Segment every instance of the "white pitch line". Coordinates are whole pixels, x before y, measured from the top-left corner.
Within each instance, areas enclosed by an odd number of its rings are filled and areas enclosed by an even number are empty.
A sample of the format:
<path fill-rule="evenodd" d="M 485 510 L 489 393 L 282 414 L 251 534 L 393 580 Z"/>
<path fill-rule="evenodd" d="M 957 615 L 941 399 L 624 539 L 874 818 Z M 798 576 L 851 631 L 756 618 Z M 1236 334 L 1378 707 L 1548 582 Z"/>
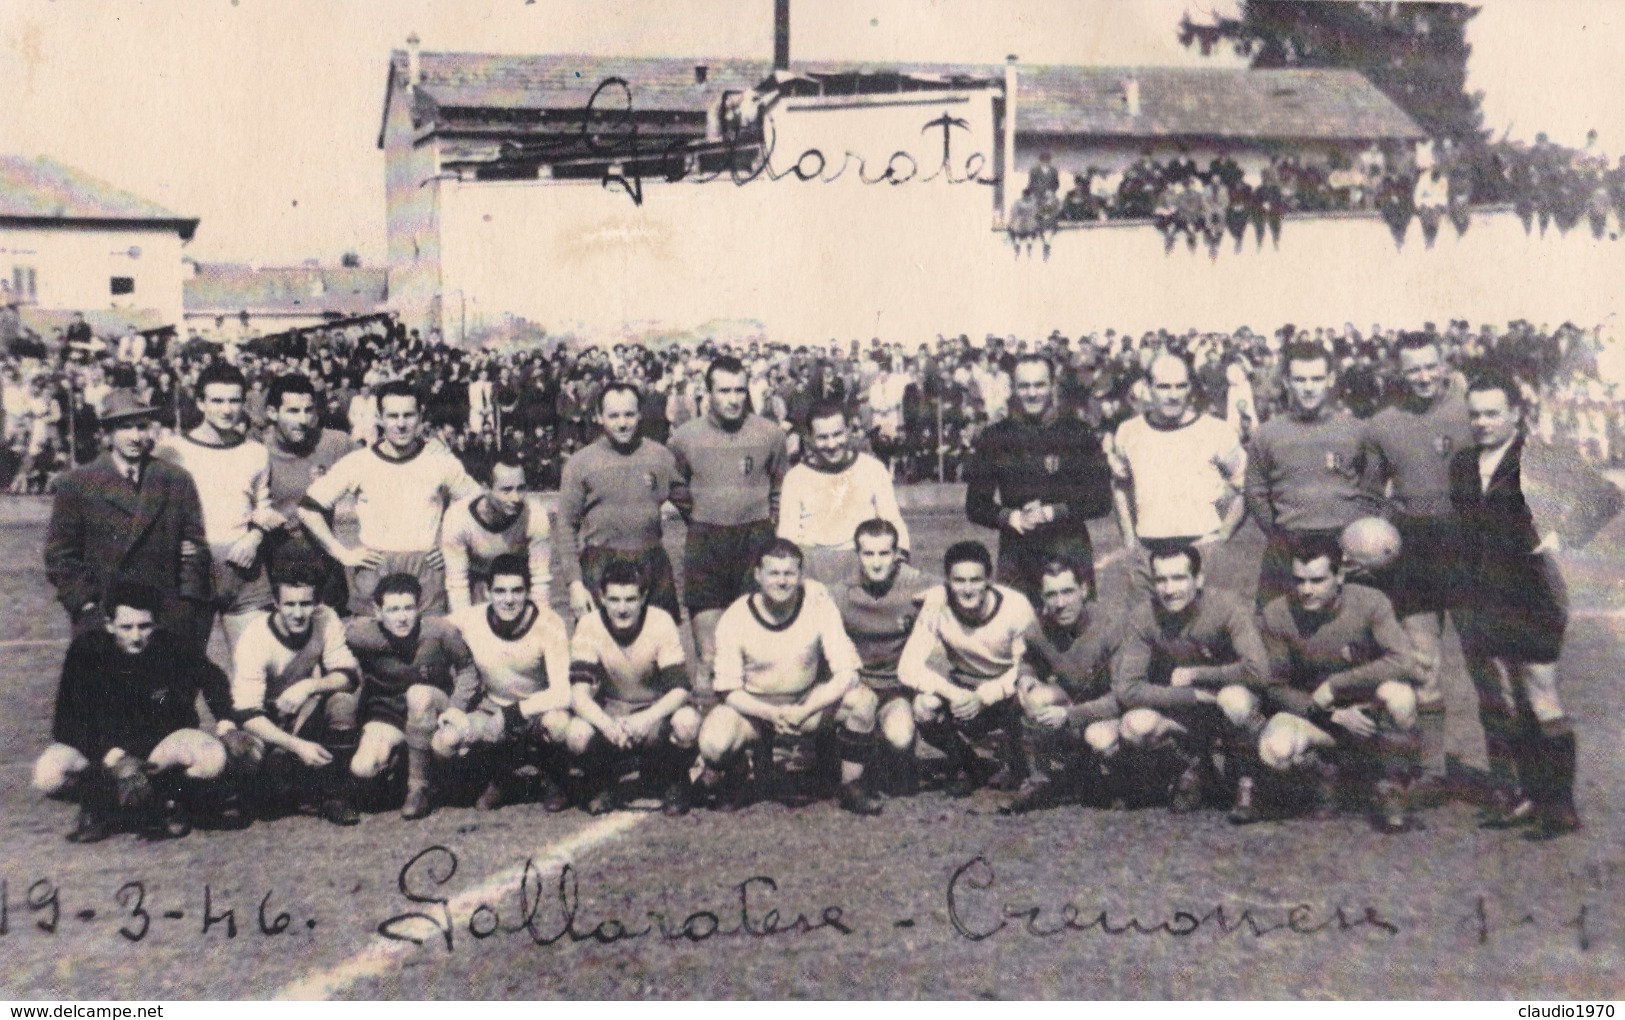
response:
<path fill-rule="evenodd" d="M 336 966 L 307 975 L 284 986 L 271 997 L 276 1000 L 323 1000 L 332 998 L 361 980 L 383 976 L 409 954 L 424 951 L 433 944 L 418 945 L 376 936 L 364 949 Z M 558 866 L 632 829 L 649 816 L 645 813 L 619 812 L 594 822 L 563 840 L 540 848 L 530 856 L 536 867 Z M 515 888 L 525 873 L 522 864 L 495 874 L 480 885 L 452 898 L 447 906 L 452 917 L 467 914 L 482 903 L 488 903 L 504 892 Z"/>

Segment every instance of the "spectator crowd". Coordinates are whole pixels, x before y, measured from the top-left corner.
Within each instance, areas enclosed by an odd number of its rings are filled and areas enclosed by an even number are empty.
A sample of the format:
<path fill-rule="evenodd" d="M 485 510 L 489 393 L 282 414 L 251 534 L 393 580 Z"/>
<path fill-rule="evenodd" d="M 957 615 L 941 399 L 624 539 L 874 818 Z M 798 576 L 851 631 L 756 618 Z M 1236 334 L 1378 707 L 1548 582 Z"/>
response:
<path fill-rule="evenodd" d="M 536 488 L 556 488 L 565 459 L 595 438 L 597 393 L 610 381 L 633 382 L 643 395 L 641 431 L 658 441 L 706 410 L 704 372 L 713 357 L 731 353 L 748 367 L 751 407 L 786 431 L 795 458 L 814 403 L 834 399 L 846 406 L 853 429 L 902 483 L 960 480 L 979 433 L 1009 414 L 1013 364 L 1022 354 L 1042 353 L 1059 366 L 1060 395 L 1066 412 L 1108 429 L 1144 408 L 1147 366 L 1163 350 L 1189 357 L 1201 401 L 1246 434 L 1284 405 L 1280 351 L 1294 339 L 1320 343 L 1336 357 L 1341 400 L 1356 416 L 1368 417 L 1401 391 L 1393 357 L 1402 331 L 1385 326 L 1281 327 L 1271 332 L 1090 332 L 1074 337 L 943 337 L 910 347 L 881 340 L 795 344 L 778 341 L 539 346 L 527 349 L 471 350 L 448 346 L 384 318 L 338 328 L 312 329 L 225 347 L 197 338 L 165 344 L 138 335 L 56 347 L 14 342 L 0 365 L 5 445 L 0 480 L 14 493 L 49 491 L 55 474 L 98 453 L 97 410 L 112 389 L 131 389 L 170 431 L 185 431 L 202 419 L 191 393 L 203 367 L 221 358 L 234 362 L 250 381 L 246 409 L 255 430 L 265 427 L 265 391 L 276 375 L 306 373 L 318 386 L 323 425 L 366 443 L 377 439 L 377 388 L 401 378 L 421 392 L 427 428 L 481 478 L 501 452 L 517 453 Z M 1625 464 L 1625 424 L 1615 386 L 1597 377 L 1601 335 L 1566 323 L 1555 328 L 1520 321 L 1475 329 L 1464 320 L 1425 326 L 1457 366 L 1489 353 L 1515 365 L 1542 398 L 1541 431 L 1572 443 L 1599 465 Z"/>

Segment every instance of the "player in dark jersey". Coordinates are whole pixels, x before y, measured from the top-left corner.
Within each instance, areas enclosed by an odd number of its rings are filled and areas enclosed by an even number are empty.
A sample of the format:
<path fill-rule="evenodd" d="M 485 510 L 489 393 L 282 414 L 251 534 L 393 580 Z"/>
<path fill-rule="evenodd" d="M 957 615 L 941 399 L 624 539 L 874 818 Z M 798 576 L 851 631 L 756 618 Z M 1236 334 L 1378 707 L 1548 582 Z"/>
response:
<path fill-rule="evenodd" d="M 445 618 L 421 615 L 422 585 L 413 574 L 393 573 L 380 580 L 373 593 L 377 617 L 353 618 L 346 625 L 346 641 L 359 663 L 363 679 L 360 705 L 361 737 L 349 768 L 359 780 L 372 780 L 384 771 L 399 747 L 406 747 L 407 781 L 401 816 L 409 820 L 422 818 L 431 811 L 430 767 L 431 743 L 442 713 L 454 704 L 466 712 L 479 683 L 470 653 L 459 631 Z"/>

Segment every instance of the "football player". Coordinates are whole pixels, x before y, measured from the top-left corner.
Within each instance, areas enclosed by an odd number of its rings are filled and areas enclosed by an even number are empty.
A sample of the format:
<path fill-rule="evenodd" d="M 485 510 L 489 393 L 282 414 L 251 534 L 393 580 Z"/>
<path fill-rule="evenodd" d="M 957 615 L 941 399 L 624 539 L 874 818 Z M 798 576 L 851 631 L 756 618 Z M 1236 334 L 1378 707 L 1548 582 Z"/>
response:
<path fill-rule="evenodd" d="M 84 633 L 72 642 L 63 665 L 52 732 L 54 742 L 34 764 L 33 786 L 49 796 L 76 796 L 81 805 L 77 824 L 67 838 L 74 843 L 93 843 L 108 837 L 122 821 L 132 821 L 150 836 L 182 837 L 190 828 L 188 805 L 193 785 L 221 778 L 227 764 L 227 751 L 215 734 L 232 731 L 230 692 L 224 674 L 183 639 L 156 627 L 160 595 L 148 586 L 126 582 L 114 585 L 105 604 L 108 617 L 103 629 Z M 200 692 L 219 723 L 215 732 L 202 730 L 195 705 Z"/>
<path fill-rule="evenodd" d="M 811 455 L 786 473 L 778 514 L 778 535 L 802 547 L 809 578 L 828 585 L 844 584 L 857 569 L 852 538 L 855 528 L 871 518 L 885 519 L 896 534 L 894 556 L 908 557 L 908 532 L 897 504 L 891 472 L 876 457 L 853 449 L 845 411 L 839 401 L 821 400 L 809 412 L 808 429 L 812 447 Z"/>
<path fill-rule="evenodd" d="M 1242 703 L 1225 689 L 1261 686 L 1268 670 L 1266 652 L 1250 609 L 1228 591 L 1205 591 L 1202 554 L 1195 546 L 1188 545 L 1149 551 L 1154 597 L 1135 608 L 1126 619 L 1121 646 L 1112 668 L 1112 686 L 1123 712 L 1118 733 L 1125 750 L 1135 753 L 1140 782 L 1154 789 L 1162 775 L 1175 776 L 1168 789 L 1170 811 L 1187 814 L 1201 806 L 1204 782 L 1210 777 L 1212 744 L 1223 734 L 1222 719 L 1245 725 L 1251 720 Z"/>
<path fill-rule="evenodd" d="M 440 756 L 461 755 L 476 747 L 490 753 L 493 775 L 474 806 L 491 811 L 513 798 L 516 772 L 542 757 L 541 805 L 549 812 L 563 811 L 570 803 L 564 788 L 570 764 L 563 750 L 572 717 L 570 713 L 569 638 L 563 622 L 551 609 L 532 602 L 528 560 L 522 556 L 504 553 L 491 563 L 490 602 L 471 606 L 449 617 L 470 651 L 480 682 L 480 696 L 468 713 L 454 707 L 443 712 L 432 745 Z"/>
<path fill-rule="evenodd" d="M 802 581 L 802 551 L 785 539 L 774 539 L 759 553 L 754 573 L 758 591 L 735 601 L 722 616 L 717 629 L 715 691 L 724 701 L 706 715 L 699 736 L 699 749 L 707 765 L 706 785 L 718 787 L 718 806 L 728 811 L 742 804 L 745 749 L 756 747 L 759 761 L 770 760 L 773 736 L 797 738 L 835 730 L 840 763 L 839 805 L 860 816 L 878 814 L 882 805 L 861 781 L 873 742 L 873 729 L 872 699 L 860 683 L 861 659 L 842 626 L 840 612 L 822 584 Z"/>
<path fill-rule="evenodd" d="M 526 471 L 514 453 L 504 452 L 492 466 L 486 491 L 448 507 L 440 537 L 440 552 L 445 564 L 446 590 L 452 613 L 488 600 L 489 566 L 496 557 L 508 552 L 528 557 L 532 581 L 531 599 L 539 605 L 549 605 L 551 576 L 551 530 L 546 508 L 527 491 Z"/>
<path fill-rule="evenodd" d="M 1009 813 L 1022 813 L 1053 803 L 1065 790 L 1057 789 L 1055 774 L 1093 764 L 1095 785 L 1103 787 L 1103 770 L 1119 749 L 1118 719 L 1121 711 L 1110 684 L 1110 667 L 1119 647 L 1122 620 L 1109 617 L 1094 604 L 1088 578 L 1093 571 L 1064 556 L 1046 563 L 1041 579 L 1042 615 L 1028 630 L 1017 684 L 1033 771 L 1008 807 Z"/>
<path fill-rule="evenodd" d="M 701 719 L 690 703 L 690 682 L 677 623 L 666 610 L 649 604 L 649 583 L 635 562 L 619 559 L 606 564 L 599 579 L 597 610 L 581 619 L 570 644 L 574 715 L 566 740 L 572 755 L 587 756 L 587 777 L 597 788 L 586 808 L 593 815 L 615 809 L 620 776 L 614 751 L 633 751 L 639 756 L 641 777 L 655 780 L 663 791 L 663 811 L 671 817 L 686 814 L 691 804 L 687 773 L 694 760 Z"/>
<path fill-rule="evenodd" d="M 901 557 L 899 532 L 892 521 L 876 517 L 857 525 L 853 539 L 859 572 L 828 588 L 841 614 L 842 624 L 860 655 L 863 689 L 852 698 L 856 713 L 874 722 L 867 728 L 878 729 L 881 741 L 905 764 L 904 786 L 912 786 L 916 736 L 911 691 L 898 680 L 898 665 L 926 594 L 935 583 Z"/>
<path fill-rule="evenodd" d="M 239 725 L 260 744 L 258 751 L 273 782 L 284 779 L 300 787 L 310 783 L 319 793 L 321 815 L 338 826 L 358 823 L 349 759 L 356 747 L 357 690 L 359 666 L 345 639 L 344 624 L 333 610 L 316 599 L 321 576 L 309 565 L 295 564 L 272 581 L 274 609 L 255 618 L 241 634 L 233 654 L 232 698 Z"/>
<path fill-rule="evenodd" d="M 699 666 L 695 693 L 708 698 L 713 689 L 710 676 L 715 656 L 717 627 L 724 612 L 746 593 L 761 550 L 774 539 L 777 506 L 787 459 L 785 434 L 771 421 L 750 412 L 745 365 L 729 355 L 715 358 L 706 369 L 707 413 L 678 427 L 669 446 L 677 461 L 677 482 L 671 497 L 688 524 L 684 561 L 684 602 L 689 612 Z"/>
<path fill-rule="evenodd" d="M 356 447 L 344 432 L 321 428 L 321 411 L 313 382 L 305 375 L 291 374 L 274 378 L 266 394 L 267 425 L 260 433 L 269 455 L 270 473 L 269 492 L 273 514 L 269 516 L 264 558 L 271 573 L 279 572 L 283 566 L 298 559 L 320 565 L 325 581 L 318 594 L 342 615 L 348 612 L 347 580 L 343 568 L 307 535 L 297 510 L 312 481 L 322 475 Z"/>
<path fill-rule="evenodd" d="M 361 737 L 350 767 L 354 776 L 366 782 L 382 774 L 400 746 L 406 747 L 407 781 L 401 816 L 412 821 L 431 812 L 431 743 L 442 714 L 453 705 L 466 710 L 478 684 L 470 652 L 459 631 L 444 618 L 421 615 L 422 586 L 415 576 L 398 572 L 384 577 L 373 590 L 377 616 L 351 618 L 346 627 L 346 641 L 359 663 L 363 681 L 360 707 Z"/>
<path fill-rule="evenodd" d="M 1410 828 L 1407 790 L 1417 768 L 1420 743 L 1411 645 L 1386 596 L 1372 588 L 1346 582 L 1340 543 L 1330 536 L 1304 535 L 1296 539 L 1291 554 L 1295 591 L 1270 602 L 1263 612 L 1263 636 L 1270 658 L 1270 684 L 1255 706 L 1270 715 L 1258 743 L 1258 758 L 1270 770 L 1307 772 L 1316 779 L 1314 814 L 1323 817 L 1335 810 L 1340 757 L 1361 753 L 1375 755 L 1381 773 L 1376 785 L 1379 830 L 1395 834 Z M 1240 781 L 1232 820 L 1241 823 L 1258 817 L 1246 777 Z"/>
<path fill-rule="evenodd" d="M 1036 619 L 1026 598 L 1014 589 L 993 583 L 993 561 L 988 549 L 979 542 L 963 541 L 948 548 L 944 560 L 945 584 L 928 591 L 898 665 L 900 683 L 914 691 L 913 708 L 921 737 L 948 757 L 951 796 L 968 796 L 985 783 L 997 789 L 1016 790 L 1026 773 L 1021 737 L 1021 709 L 1015 697 L 1026 632 Z M 1001 769 L 985 765 L 970 741 L 995 732 L 1002 734 Z M 931 654 L 940 649 L 950 667 L 946 676 L 929 665 Z"/>

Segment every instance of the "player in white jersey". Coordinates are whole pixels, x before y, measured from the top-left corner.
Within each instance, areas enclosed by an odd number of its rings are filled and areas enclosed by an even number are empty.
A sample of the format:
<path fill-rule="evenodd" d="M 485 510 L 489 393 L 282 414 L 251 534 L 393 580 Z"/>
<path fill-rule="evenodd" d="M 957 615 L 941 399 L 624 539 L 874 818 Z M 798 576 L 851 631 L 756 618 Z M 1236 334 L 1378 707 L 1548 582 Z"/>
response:
<path fill-rule="evenodd" d="M 840 759 L 839 803 L 843 809 L 865 815 L 879 814 L 882 805 L 861 783 L 873 741 L 874 714 L 858 711 L 864 694 L 860 679 L 861 659 L 843 628 L 839 611 L 822 584 L 802 581 L 802 552 L 791 542 L 775 538 L 757 556 L 754 575 L 758 592 L 741 596 L 724 613 L 718 624 L 714 684 L 722 703 L 706 715 L 699 736 L 700 752 L 706 763 L 708 785 L 722 785 L 717 806 L 728 811 L 741 804 L 745 749 L 756 747 L 758 765 L 771 761 L 772 737 L 798 738 L 834 731 Z"/>
<path fill-rule="evenodd" d="M 606 564 L 598 583 L 597 609 L 580 620 L 570 646 L 574 718 L 566 741 L 572 753 L 586 758 L 583 766 L 595 790 L 586 808 L 592 814 L 604 814 L 617 806 L 623 751 L 637 755 L 641 778 L 663 790 L 663 811 L 671 817 L 686 814 L 691 804 L 687 772 L 693 763 L 701 718 L 690 702 L 690 683 L 678 625 L 665 610 L 649 604 L 650 582 L 635 562 L 617 558 Z"/>
<path fill-rule="evenodd" d="M 876 457 L 854 450 L 844 409 L 838 401 L 828 400 L 815 404 L 809 415 L 810 455 L 786 473 L 780 496 L 777 535 L 796 543 L 804 553 L 807 577 L 827 585 L 843 584 L 857 575 L 857 556 L 852 542 L 855 529 L 869 519 L 879 518 L 890 522 L 896 531 L 898 548 L 906 560 L 910 544 L 907 526 L 898 507 L 891 473 Z"/>
<path fill-rule="evenodd" d="M 1020 664 L 1025 651 L 1025 634 L 1036 618 L 1028 600 L 1016 590 L 992 583 L 993 567 L 991 553 L 980 542 L 966 541 L 951 545 L 944 558 L 945 584 L 928 592 L 897 669 L 901 683 L 915 692 L 914 713 L 921 738 L 948 755 L 951 796 L 966 797 L 985 783 L 1001 790 L 1015 790 L 1025 777 L 1026 765 L 1021 738 L 1021 708 L 1015 696 Z M 995 772 L 981 761 L 970 741 L 996 731 L 1001 734 L 1000 756 L 1003 767 Z M 950 671 L 945 676 L 928 664 L 932 653 L 939 650 L 946 656 Z"/>
<path fill-rule="evenodd" d="M 1141 595 L 1150 597 L 1152 585 L 1151 556 L 1189 545 L 1197 546 L 1212 568 L 1215 552 L 1225 549 L 1245 516 L 1244 492 L 1247 455 L 1230 424 L 1198 411 L 1193 405 L 1190 365 L 1177 355 L 1156 355 L 1148 368 L 1150 405 L 1146 414 L 1125 421 L 1117 430 L 1108 454 L 1113 474 L 1117 519 L 1125 546 L 1135 558 L 1131 565 Z"/>
<path fill-rule="evenodd" d="M 444 757 L 479 748 L 491 753 L 493 774 L 475 807 L 491 811 L 512 798 L 516 772 L 540 760 L 543 772 L 541 803 L 550 812 L 562 811 L 570 802 L 563 789 L 570 764 L 563 750 L 570 726 L 569 638 L 563 622 L 550 608 L 536 605 L 528 596 L 531 585 L 528 563 L 524 556 L 509 554 L 497 557 L 491 568 L 491 601 L 456 612 L 449 618 L 463 636 L 480 679 L 480 698 L 466 714 L 454 707 L 443 712 L 431 748 Z"/>
<path fill-rule="evenodd" d="M 481 492 L 454 455 L 441 444 L 428 445 L 420 435 L 420 401 L 415 391 L 405 382 L 395 380 L 378 388 L 383 437 L 376 445 L 349 454 L 311 484 L 300 507 L 299 516 L 309 534 L 333 557 L 351 570 L 350 605 L 353 612 L 366 613 L 377 580 L 395 571 L 415 574 L 424 588 L 424 612 L 442 615 L 446 609 L 444 562 L 439 545 L 446 507 Z M 335 505 L 345 497 L 355 497 L 360 543 L 351 547 L 336 538 L 328 519 Z"/>
<path fill-rule="evenodd" d="M 338 826 L 358 823 L 349 764 L 356 747 L 359 665 L 346 643 L 344 625 L 332 609 L 320 604 L 316 594 L 320 577 L 302 564 L 273 580 L 274 610 L 255 617 L 245 628 L 233 651 L 232 702 L 242 730 L 256 742 L 250 757 L 270 759 L 264 763 L 272 781 L 289 780 L 294 790 L 312 782 L 320 793 L 322 815 Z"/>
<path fill-rule="evenodd" d="M 452 613 L 488 599 L 490 564 L 498 555 L 513 553 L 527 556 L 531 573 L 531 600 L 541 607 L 550 604 L 551 560 L 551 529 L 546 508 L 529 492 L 525 470 L 515 455 L 503 452 L 492 466 L 486 491 L 450 506 L 442 526 L 440 549 L 445 566 L 447 595 Z"/>
<path fill-rule="evenodd" d="M 213 566 L 214 608 L 232 647 L 253 616 L 270 608 L 271 594 L 260 552 L 265 533 L 280 519 L 270 505 L 270 458 L 263 444 L 247 438 L 244 405 L 247 383 L 239 369 L 225 362 L 213 362 L 201 372 L 196 385 L 196 397 L 205 419 L 195 428 L 162 441 L 153 455 L 187 471 L 193 478 L 202 504 L 205 533 Z M 207 632 L 197 635 L 206 644 Z"/>

